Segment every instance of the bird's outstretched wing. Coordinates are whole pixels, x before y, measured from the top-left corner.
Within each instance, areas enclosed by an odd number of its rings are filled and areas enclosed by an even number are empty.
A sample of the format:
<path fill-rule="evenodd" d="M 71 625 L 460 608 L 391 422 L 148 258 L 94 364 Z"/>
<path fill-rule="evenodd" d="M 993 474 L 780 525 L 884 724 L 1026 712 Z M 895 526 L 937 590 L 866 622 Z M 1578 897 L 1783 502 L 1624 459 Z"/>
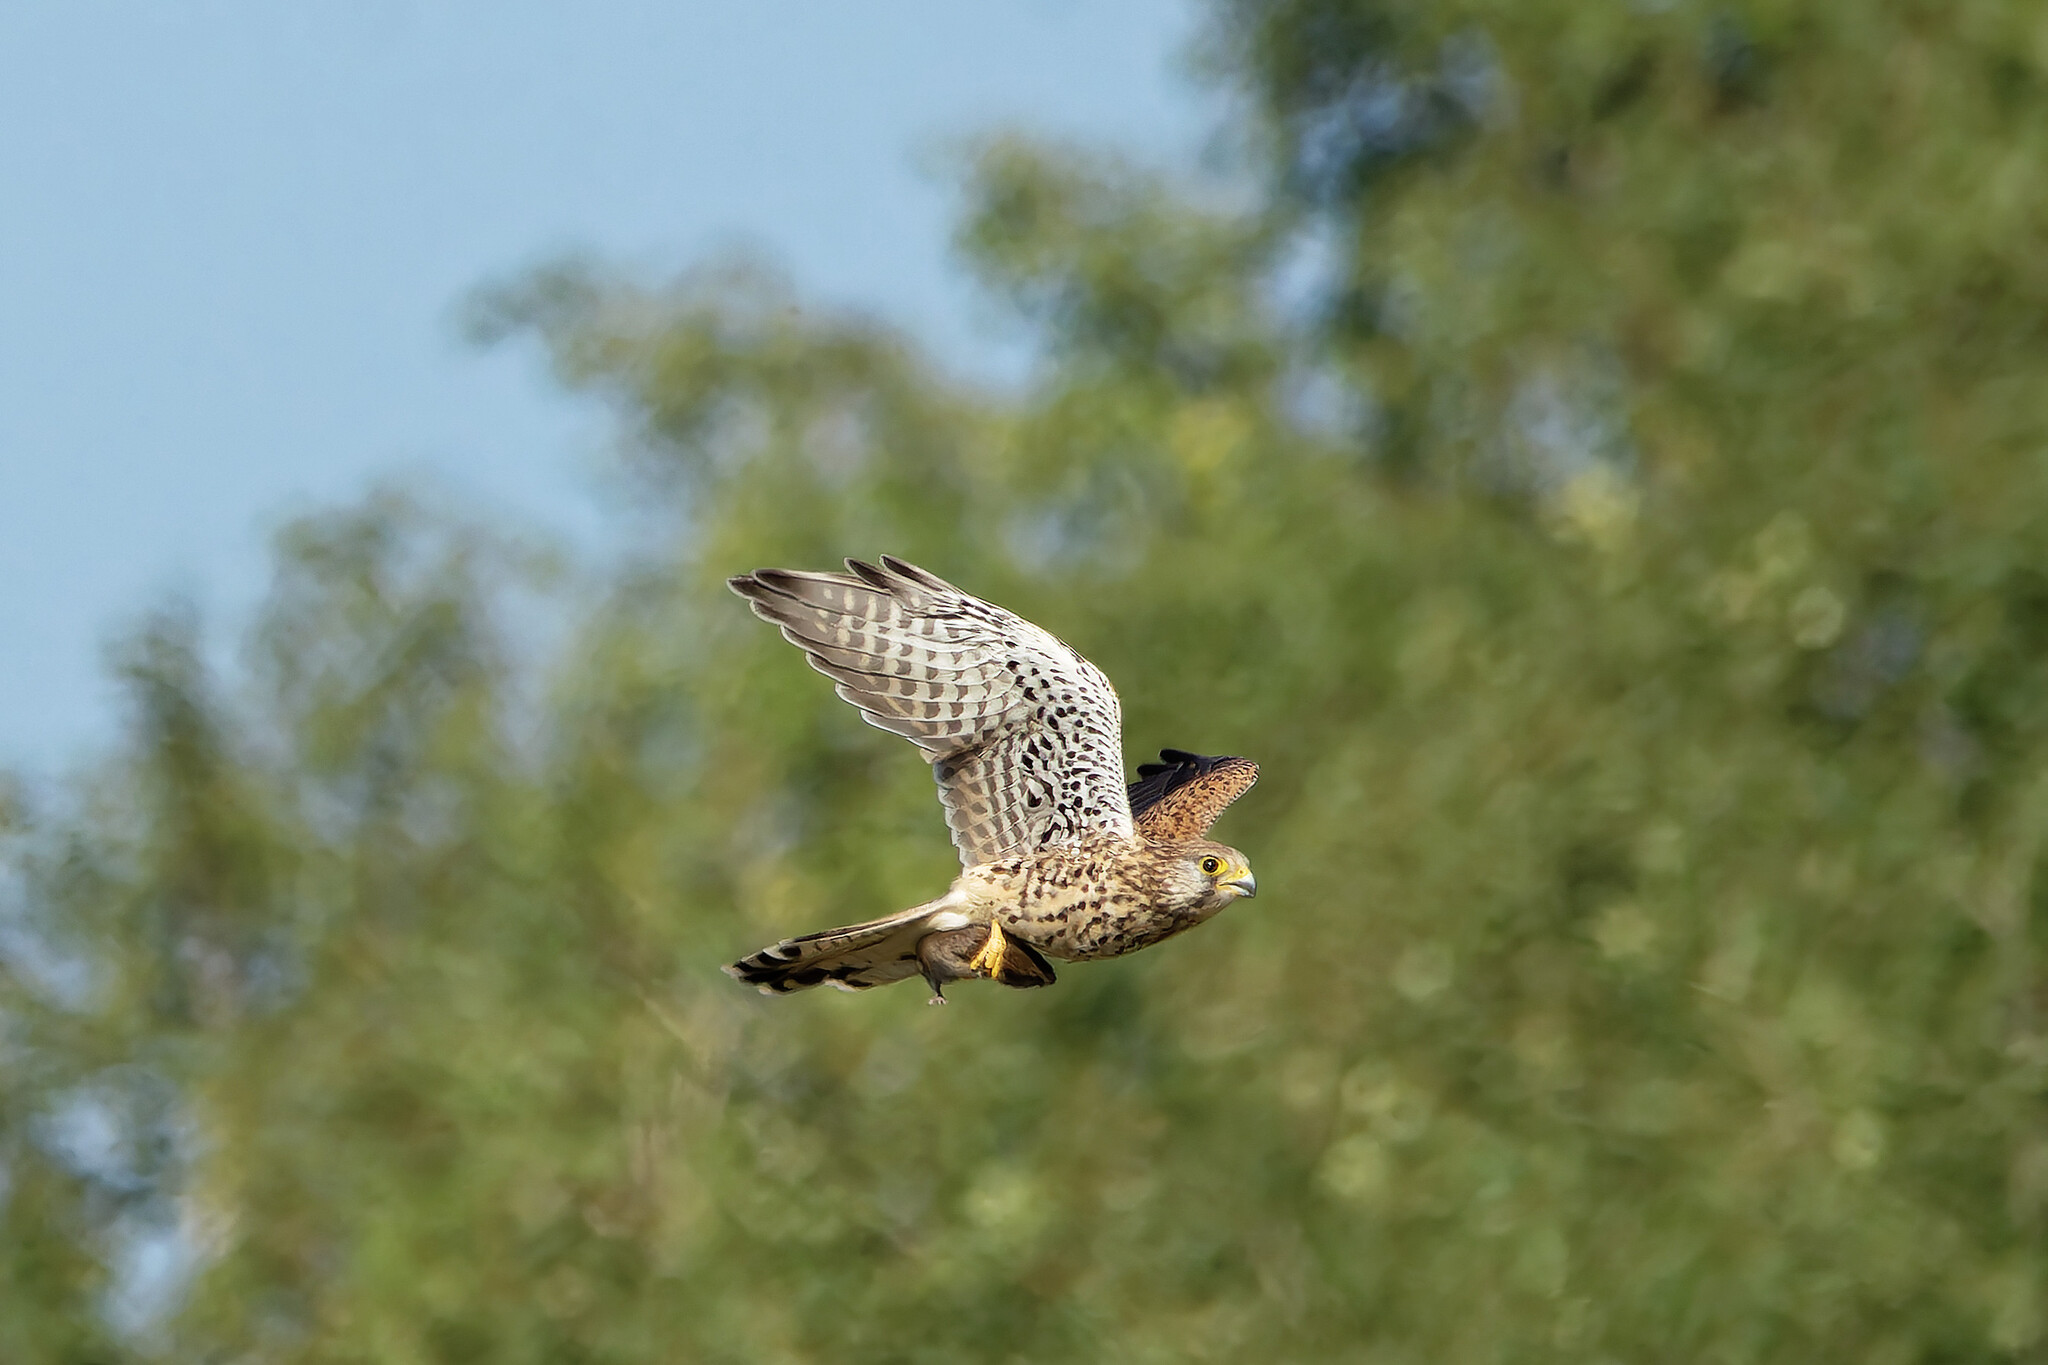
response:
<path fill-rule="evenodd" d="M 1203 838 L 1222 812 L 1256 782 L 1259 768 L 1251 760 L 1232 756 L 1210 757 L 1174 749 L 1163 749 L 1160 762 L 1143 764 L 1138 770 L 1139 780 L 1129 786 L 1128 797 L 1137 832 L 1148 841 Z"/>
<path fill-rule="evenodd" d="M 853 576 L 767 569 L 729 579 L 730 587 L 807 654 L 812 666 L 835 681 L 837 694 L 860 709 L 868 723 L 911 739 L 932 764 L 954 843 L 965 866 L 1070 840 L 1087 830 L 1132 833 L 1132 819 L 1123 782 L 1120 705 L 1108 680 L 1076 652 L 1047 632 L 908 563 L 884 555 L 880 567 L 848 559 Z"/>

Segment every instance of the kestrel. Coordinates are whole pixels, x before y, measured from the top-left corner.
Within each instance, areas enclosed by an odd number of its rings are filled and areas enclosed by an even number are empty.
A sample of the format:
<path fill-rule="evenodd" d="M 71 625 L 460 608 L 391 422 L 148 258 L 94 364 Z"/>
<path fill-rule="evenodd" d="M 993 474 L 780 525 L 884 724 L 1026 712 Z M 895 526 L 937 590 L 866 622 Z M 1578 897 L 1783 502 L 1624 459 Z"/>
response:
<path fill-rule="evenodd" d="M 848 559 L 853 576 L 770 569 L 731 578 L 728 585 L 796 645 L 868 723 L 911 739 L 931 765 L 963 870 L 943 896 L 887 917 L 781 941 L 724 968 L 730 975 L 773 995 L 825 984 L 855 991 L 923 975 L 939 1004 L 949 981 L 983 978 L 1018 988 L 1052 984 L 1052 959 L 1089 960 L 1131 953 L 1200 923 L 1257 888 L 1244 854 L 1204 838 L 1218 815 L 1257 780 L 1250 760 L 1166 750 L 1127 789 L 1123 781 L 1120 701 L 1104 674 L 1052 634 L 913 565 L 884 555 L 879 566 Z"/>

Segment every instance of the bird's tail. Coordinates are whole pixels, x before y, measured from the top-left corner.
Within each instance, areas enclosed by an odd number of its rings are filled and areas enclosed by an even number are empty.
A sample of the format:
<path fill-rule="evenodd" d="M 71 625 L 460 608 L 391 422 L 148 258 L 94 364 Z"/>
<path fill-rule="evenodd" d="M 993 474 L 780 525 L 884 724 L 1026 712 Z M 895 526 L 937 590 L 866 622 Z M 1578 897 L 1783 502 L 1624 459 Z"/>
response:
<path fill-rule="evenodd" d="M 982 977 L 1020 988 L 1053 983 L 1052 967 L 1034 948 L 1003 935 L 990 952 L 990 925 L 969 923 L 957 910 L 957 899 L 950 895 L 876 920 L 784 940 L 724 967 L 726 973 L 766 994 L 784 994 L 828 983 L 843 990 L 862 990 L 923 974 L 937 993 L 946 982 Z"/>
<path fill-rule="evenodd" d="M 765 948 L 723 968 L 727 974 L 768 994 L 783 994 L 829 983 L 844 990 L 862 990 L 919 975 L 918 943 L 930 933 L 960 925 L 965 917 L 947 913 L 954 908 L 949 896 L 875 920 L 788 939 Z"/>

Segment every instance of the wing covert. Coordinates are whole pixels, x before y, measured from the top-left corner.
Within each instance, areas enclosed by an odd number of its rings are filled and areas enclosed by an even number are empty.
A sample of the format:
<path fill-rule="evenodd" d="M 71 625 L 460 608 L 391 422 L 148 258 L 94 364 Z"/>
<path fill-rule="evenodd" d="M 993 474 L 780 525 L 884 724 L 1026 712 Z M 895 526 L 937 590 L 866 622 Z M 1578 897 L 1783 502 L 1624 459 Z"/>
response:
<path fill-rule="evenodd" d="M 1138 770 L 1139 780 L 1129 786 L 1128 796 L 1137 832 L 1147 840 L 1202 839 L 1222 812 L 1256 782 L 1259 768 L 1251 760 L 1233 756 L 1209 757 L 1171 748 L 1160 752 L 1161 762 L 1142 764 Z"/>
<path fill-rule="evenodd" d="M 1053 635 L 906 562 L 884 555 L 880 567 L 849 559 L 852 576 L 770 569 L 731 578 L 728 585 L 805 654 L 870 724 L 912 740 L 931 762 L 954 843 L 965 866 L 1069 840 L 1088 830 L 1132 834 L 1131 812 L 1123 781 L 1120 704 L 1102 673 Z"/>

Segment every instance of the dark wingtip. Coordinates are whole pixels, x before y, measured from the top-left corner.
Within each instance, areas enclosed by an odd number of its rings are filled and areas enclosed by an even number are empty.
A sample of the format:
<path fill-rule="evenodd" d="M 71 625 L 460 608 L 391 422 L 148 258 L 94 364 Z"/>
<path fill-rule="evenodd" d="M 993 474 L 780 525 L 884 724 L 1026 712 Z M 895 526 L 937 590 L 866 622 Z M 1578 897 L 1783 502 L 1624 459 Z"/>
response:
<path fill-rule="evenodd" d="M 880 558 L 883 567 L 894 574 L 907 579 L 927 589 L 940 592 L 959 592 L 953 584 L 933 573 L 907 561 L 884 553 Z"/>
<path fill-rule="evenodd" d="M 802 577 L 787 570 L 766 568 L 727 578 L 727 587 L 753 604 L 756 614 L 772 621 L 779 620 L 773 609 L 778 601 L 800 596 L 795 587 Z"/>
<path fill-rule="evenodd" d="M 1136 772 L 1138 780 L 1128 785 L 1127 794 L 1133 817 L 1139 819 L 1174 793 L 1221 772 L 1249 770 L 1251 781 L 1257 781 L 1257 765 L 1239 756 L 1207 756 L 1176 749 L 1162 749 L 1161 756 L 1164 762 L 1141 764 Z"/>
<path fill-rule="evenodd" d="M 1158 774 L 1192 770 L 1191 775 L 1202 775 L 1226 764 L 1244 761 L 1239 756 L 1229 755 L 1210 756 L 1167 747 L 1159 752 L 1161 761 L 1139 765 L 1138 773 L 1141 778 Z"/>
<path fill-rule="evenodd" d="M 887 592 L 894 586 L 889 575 L 871 563 L 856 558 L 848 557 L 844 562 L 849 571 L 866 584 Z"/>
<path fill-rule="evenodd" d="M 733 591 L 744 597 L 757 601 L 765 597 L 778 594 L 787 595 L 787 585 L 790 580 L 788 571 L 769 568 L 765 568 L 727 578 L 727 585 Z"/>

